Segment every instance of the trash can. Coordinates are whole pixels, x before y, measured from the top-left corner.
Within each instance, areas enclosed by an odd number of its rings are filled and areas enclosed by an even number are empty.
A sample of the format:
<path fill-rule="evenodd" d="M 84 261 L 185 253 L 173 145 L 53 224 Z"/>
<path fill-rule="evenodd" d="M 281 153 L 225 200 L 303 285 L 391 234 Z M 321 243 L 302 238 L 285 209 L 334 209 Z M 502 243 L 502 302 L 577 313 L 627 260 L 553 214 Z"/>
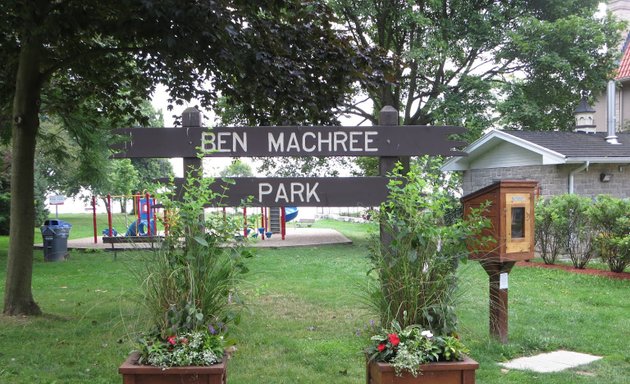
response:
<path fill-rule="evenodd" d="M 67 246 L 67 242 L 71 227 L 73 226 L 69 223 L 61 220 L 50 219 L 45 221 L 41 229 L 43 239 L 44 259 L 46 261 L 58 261 L 66 259 L 68 255 Z"/>

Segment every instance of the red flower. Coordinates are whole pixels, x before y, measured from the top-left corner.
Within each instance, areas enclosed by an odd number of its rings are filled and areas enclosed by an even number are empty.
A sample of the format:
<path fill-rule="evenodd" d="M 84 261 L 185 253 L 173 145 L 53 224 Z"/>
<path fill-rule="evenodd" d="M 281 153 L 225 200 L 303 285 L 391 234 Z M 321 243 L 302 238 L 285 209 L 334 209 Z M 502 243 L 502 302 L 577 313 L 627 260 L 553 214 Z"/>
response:
<path fill-rule="evenodd" d="M 395 347 L 400 343 L 400 340 L 397 334 L 393 333 L 388 335 L 389 342 Z"/>
<path fill-rule="evenodd" d="M 383 352 L 381 351 L 385 350 L 386 346 L 385 344 L 381 343 L 380 343 L 377 348 L 379 352 Z"/>
<path fill-rule="evenodd" d="M 175 336 L 171 336 L 167 338 L 167 342 L 172 345 L 173 345 L 173 346 L 177 344 L 177 337 Z"/>
<path fill-rule="evenodd" d="M 183 336 L 180 340 L 181 343 L 185 345 L 188 344 L 188 339 L 184 337 Z"/>

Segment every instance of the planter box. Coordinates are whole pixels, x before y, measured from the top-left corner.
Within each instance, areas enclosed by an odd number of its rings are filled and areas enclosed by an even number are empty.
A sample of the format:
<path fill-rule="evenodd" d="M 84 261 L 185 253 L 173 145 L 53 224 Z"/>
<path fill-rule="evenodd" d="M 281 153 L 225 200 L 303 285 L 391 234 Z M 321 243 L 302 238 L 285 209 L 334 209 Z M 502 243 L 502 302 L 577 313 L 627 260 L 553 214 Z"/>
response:
<path fill-rule="evenodd" d="M 198 366 L 163 368 L 152 366 L 138 364 L 139 352 L 133 352 L 119 368 L 119 372 L 123 377 L 123 384 L 225 384 L 227 381 L 227 357 L 221 363 L 210 366 Z"/>
<path fill-rule="evenodd" d="M 397 376 L 393 366 L 387 363 L 375 362 L 367 362 L 367 384 L 475 384 L 475 372 L 479 365 L 477 362 L 465 356 L 464 361 L 448 362 L 443 362 L 424 364 L 420 366 L 421 372 L 417 377 L 413 377 L 410 373 L 403 372 L 402 376 Z"/>

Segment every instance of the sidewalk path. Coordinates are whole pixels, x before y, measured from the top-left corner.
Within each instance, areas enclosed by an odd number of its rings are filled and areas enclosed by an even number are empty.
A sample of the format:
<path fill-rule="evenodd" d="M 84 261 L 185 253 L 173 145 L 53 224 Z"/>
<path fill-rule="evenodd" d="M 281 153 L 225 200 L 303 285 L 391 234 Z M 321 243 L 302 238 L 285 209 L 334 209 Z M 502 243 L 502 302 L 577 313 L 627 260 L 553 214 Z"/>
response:
<path fill-rule="evenodd" d="M 323 228 L 287 228 L 287 233 L 284 241 L 279 234 L 274 234 L 271 238 L 263 240 L 257 239 L 251 239 L 250 245 L 253 247 L 268 248 L 291 247 L 311 246 L 335 244 L 350 244 L 353 242 L 336 230 Z M 103 244 L 101 237 L 98 238 L 98 242 L 94 244 L 93 238 L 72 239 L 68 239 L 68 249 L 97 249 L 112 250 L 112 244 Z M 149 249 L 156 244 L 146 243 L 138 243 L 131 242 L 114 244 L 113 249 L 117 251 L 143 249 Z M 34 245 L 34 249 L 42 249 L 44 244 L 38 243 Z"/>

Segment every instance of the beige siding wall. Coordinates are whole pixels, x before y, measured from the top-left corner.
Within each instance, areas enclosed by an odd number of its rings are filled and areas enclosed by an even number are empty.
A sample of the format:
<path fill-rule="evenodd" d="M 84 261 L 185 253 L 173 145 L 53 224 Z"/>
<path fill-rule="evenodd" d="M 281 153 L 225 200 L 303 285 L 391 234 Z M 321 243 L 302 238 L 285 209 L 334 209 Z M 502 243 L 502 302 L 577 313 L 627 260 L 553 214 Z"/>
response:
<path fill-rule="evenodd" d="M 507 142 L 502 142 L 496 146 L 493 150 L 489 151 L 472 161 L 469 168 L 481 169 L 486 168 L 494 168 L 497 164 L 501 164 L 503 167 L 507 167 L 521 165 L 542 165 L 542 156 L 539 155 L 523 148 Z"/>

